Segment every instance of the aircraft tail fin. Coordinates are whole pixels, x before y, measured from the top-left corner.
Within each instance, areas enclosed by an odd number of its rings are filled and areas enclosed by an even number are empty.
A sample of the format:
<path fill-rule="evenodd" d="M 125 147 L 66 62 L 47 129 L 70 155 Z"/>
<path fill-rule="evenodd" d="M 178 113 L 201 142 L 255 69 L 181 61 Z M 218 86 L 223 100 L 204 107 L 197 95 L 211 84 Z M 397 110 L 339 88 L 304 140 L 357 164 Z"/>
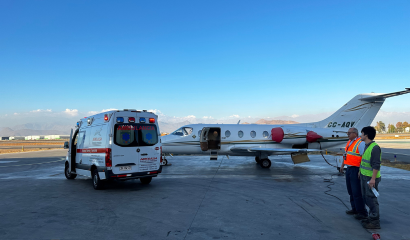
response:
<path fill-rule="evenodd" d="M 343 106 L 337 111 L 329 117 L 315 124 L 317 127 L 330 128 L 335 130 L 346 131 L 351 127 L 355 127 L 360 131 L 363 127 L 368 126 L 372 123 L 374 119 L 384 102 L 386 98 L 397 96 L 404 94 L 410 93 L 410 88 L 406 88 L 406 90 L 402 91 L 384 94 L 369 93 L 367 94 L 360 94 L 356 96 Z"/>

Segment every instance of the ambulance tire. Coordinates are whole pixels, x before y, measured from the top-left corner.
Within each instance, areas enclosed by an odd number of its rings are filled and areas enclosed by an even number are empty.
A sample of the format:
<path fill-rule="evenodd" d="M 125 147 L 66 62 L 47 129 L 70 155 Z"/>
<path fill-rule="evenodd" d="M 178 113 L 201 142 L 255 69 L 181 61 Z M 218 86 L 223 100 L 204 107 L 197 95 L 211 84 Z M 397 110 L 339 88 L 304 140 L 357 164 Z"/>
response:
<path fill-rule="evenodd" d="M 69 165 L 67 162 L 65 165 L 65 172 L 64 170 L 65 174 L 65 177 L 68 179 L 75 179 L 77 176 L 77 174 L 71 174 L 69 170 Z"/>
<path fill-rule="evenodd" d="M 99 177 L 98 170 L 96 169 L 94 169 L 92 173 L 92 178 L 93 186 L 95 190 L 99 190 L 103 189 L 104 185 L 104 182 L 102 180 L 101 181 Z"/>
<path fill-rule="evenodd" d="M 260 163 L 260 158 L 259 157 L 255 157 L 255 161 L 256 163 Z"/>
<path fill-rule="evenodd" d="M 164 158 L 162 164 L 163 165 L 168 165 L 168 163 L 167 159 Z"/>
<path fill-rule="evenodd" d="M 260 162 L 261 167 L 264 168 L 269 168 L 271 167 L 271 163 L 270 159 L 266 158 L 264 160 L 263 158 Z"/>
<path fill-rule="evenodd" d="M 144 184 L 148 184 L 152 181 L 152 177 L 143 177 L 145 178 L 140 178 L 141 183 Z"/>

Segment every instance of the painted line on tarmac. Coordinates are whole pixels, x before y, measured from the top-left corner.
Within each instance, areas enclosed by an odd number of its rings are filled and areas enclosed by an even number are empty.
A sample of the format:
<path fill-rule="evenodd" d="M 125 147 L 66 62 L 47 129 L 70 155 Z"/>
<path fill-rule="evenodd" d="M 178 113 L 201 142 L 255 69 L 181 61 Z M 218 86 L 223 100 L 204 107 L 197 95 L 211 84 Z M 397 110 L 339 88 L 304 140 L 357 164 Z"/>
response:
<path fill-rule="evenodd" d="M 410 156 L 410 154 L 394 153 L 388 152 L 381 152 L 384 153 L 388 154 L 401 155 Z"/>
<path fill-rule="evenodd" d="M 6 167 L 14 167 L 25 166 L 34 165 L 43 164 L 52 163 L 64 161 L 66 160 L 64 159 L 60 160 L 59 160 L 47 162 L 36 163 L 28 164 L 14 165 L 4 166 L 0 166 L 0 168 L 3 167 L 3 168 Z"/>

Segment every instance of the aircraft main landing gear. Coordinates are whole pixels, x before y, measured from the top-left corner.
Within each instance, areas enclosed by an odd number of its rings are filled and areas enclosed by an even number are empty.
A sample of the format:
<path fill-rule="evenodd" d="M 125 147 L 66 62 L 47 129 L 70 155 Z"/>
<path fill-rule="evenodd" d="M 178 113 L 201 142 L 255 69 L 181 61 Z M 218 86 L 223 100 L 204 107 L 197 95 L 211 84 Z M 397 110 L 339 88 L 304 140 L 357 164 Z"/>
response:
<path fill-rule="evenodd" d="M 162 163 L 161 165 L 166 166 L 164 165 L 168 165 L 168 163 L 167 159 L 163 158 Z"/>
<path fill-rule="evenodd" d="M 262 159 L 261 159 L 259 163 L 260 164 L 262 168 L 269 168 L 271 167 L 271 163 L 270 159 L 266 158 Z"/>

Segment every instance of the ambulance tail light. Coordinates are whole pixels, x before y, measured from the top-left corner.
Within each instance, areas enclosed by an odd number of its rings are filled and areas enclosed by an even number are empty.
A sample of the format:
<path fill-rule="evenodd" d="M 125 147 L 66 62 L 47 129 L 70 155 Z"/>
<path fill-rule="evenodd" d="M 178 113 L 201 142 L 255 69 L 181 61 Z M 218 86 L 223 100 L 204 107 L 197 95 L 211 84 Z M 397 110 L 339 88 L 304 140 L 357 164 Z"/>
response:
<path fill-rule="evenodd" d="M 109 121 L 109 117 L 108 114 L 105 114 L 104 117 L 104 121 L 107 121 L 105 122 Z"/>
<path fill-rule="evenodd" d="M 129 117 L 128 120 L 129 123 L 135 123 L 135 118 L 133 117 Z"/>
<path fill-rule="evenodd" d="M 163 161 L 162 156 L 162 145 L 160 148 L 160 163 L 164 162 Z"/>
<path fill-rule="evenodd" d="M 105 163 L 106 167 L 112 167 L 112 157 L 111 148 L 106 148 L 105 151 L 106 149 L 105 154 Z"/>
<path fill-rule="evenodd" d="M 155 123 L 155 118 L 149 118 L 149 123 Z"/>

